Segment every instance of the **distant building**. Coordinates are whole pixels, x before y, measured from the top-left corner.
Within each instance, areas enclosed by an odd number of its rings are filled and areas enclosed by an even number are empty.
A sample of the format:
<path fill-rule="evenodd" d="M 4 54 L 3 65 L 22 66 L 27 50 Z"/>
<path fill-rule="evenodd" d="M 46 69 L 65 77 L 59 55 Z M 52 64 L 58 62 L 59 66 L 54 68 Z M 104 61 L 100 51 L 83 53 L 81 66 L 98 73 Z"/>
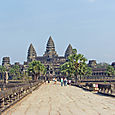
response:
<path fill-rule="evenodd" d="M 7 67 L 5 68 L 9 69 L 11 65 L 10 62 L 10 57 L 3 57 L 2 64 L 2 66 Z"/>
<path fill-rule="evenodd" d="M 53 76 L 59 76 L 60 74 L 59 69 L 60 65 L 64 64 L 66 62 L 68 55 L 69 57 L 72 53 L 72 47 L 69 43 L 69 47 L 68 45 L 66 52 L 65 50 L 65 56 L 58 56 L 57 52 L 55 50 L 55 46 L 54 41 L 53 41 L 51 36 L 50 36 L 48 41 L 47 43 L 46 50 L 43 56 L 37 56 L 37 54 L 32 44 L 30 44 L 30 46 L 28 50 L 27 62 L 29 63 L 33 61 L 34 60 L 42 61 L 40 62 L 42 63 L 46 66 L 47 70 L 47 74 L 49 74 Z"/>
<path fill-rule="evenodd" d="M 96 60 L 89 60 L 88 66 L 94 68 L 96 68 L 97 62 L 96 64 Z"/>
<path fill-rule="evenodd" d="M 106 74 L 107 69 L 106 68 L 102 68 L 101 65 L 99 69 L 97 66 L 97 64 L 96 60 L 89 60 L 88 66 L 92 68 L 92 76 L 94 77 L 98 77 L 107 76 L 107 72 Z"/>

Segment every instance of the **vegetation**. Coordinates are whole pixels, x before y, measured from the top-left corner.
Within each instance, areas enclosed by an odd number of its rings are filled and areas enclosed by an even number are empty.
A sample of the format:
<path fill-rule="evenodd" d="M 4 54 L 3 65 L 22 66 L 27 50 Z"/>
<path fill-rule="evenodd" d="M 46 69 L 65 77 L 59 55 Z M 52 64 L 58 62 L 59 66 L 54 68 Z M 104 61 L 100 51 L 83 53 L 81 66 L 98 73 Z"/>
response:
<path fill-rule="evenodd" d="M 72 75 L 75 71 L 75 67 L 74 67 L 72 62 L 68 62 L 64 63 L 64 64 L 60 66 L 60 70 L 63 75 L 66 76 L 71 77 Z"/>
<path fill-rule="evenodd" d="M 87 66 L 87 72 L 84 74 L 87 76 L 91 76 L 92 74 L 92 68 Z"/>
<path fill-rule="evenodd" d="M 12 78 L 14 80 L 18 80 L 22 79 L 23 76 L 21 75 L 20 71 L 20 67 L 17 65 L 15 65 L 9 69 L 9 74 Z"/>
<path fill-rule="evenodd" d="M 29 81 L 33 79 L 29 76 L 27 71 L 23 71 L 21 75 L 22 77 L 23 75 L 23 81 Z"/>
<path fill-rule="evenodd" d="M 14 80 L 20 80 L 27 81 L 32 80 L 31 76 L 28 75 L 32 75 L 34 80 L 39 79 L 37 78 L 41 75 L 45 75 L 46 73 L 46 69 L 44 65 L 39 61 L 34 61 L 30 63 L 28 69 L 24 71 L 25 70 L 22 71 L 19 65 L 14 65 L 11 67 L 10 67 L 8 71 L 9 75 L 9 79 Z M 0 66 L 1 79 L 3 79 L 3 77 L 5 73 L 6 69 L 7 70 L 4 66 Z"/>
<path fill-rule="evenodd" d="M 98 68 L 105 68 L 105 69 L 110 65 L 108 63 L 102 62 L 104 63 L 100 63 L 95 66 Z"/>
<path fill-rule="evenodd" d="M 81 80 L 82 75 L 91 75 L 92 73 L 92 72 L 91 68 L 87 66 L 86 61 L 88 60 L 84 57 L 85 56 L 81 54 L 77 54 L 77 50 L 75 49 L 73 49 L 73 54 L 68 57 L 68 62 L 67 62 L 60 66 L 61 73 L 64 74 L 71 76 L 73 73 L 76 77 L 77 80 L 78 78 L 78 74 L 80 77 Z"/>
<path fill-rule="evenodd" d="M 7 70 L 5 67 L 0 65 L 0 67 L 1 79 L 3 80 L 4 75 L 6 70 Z"/>
<path fill-rule="evenodd" d="M 28 72 L 31 76 L 32 74 L 32 79 L 35 80 L 37 80 L 40 75 L 44 75 L 46 73 L 46 69 L 44 65 L 39 61 L 34 61 L 30 63 L 28 68 Z"/>
<path fill-rule="evenodd" d="M 115 72 L 114 67 L 109 65 L 107 68 L 106 74 L 107 72 L 108 76 L 112 76 L 115 75 Z"/>

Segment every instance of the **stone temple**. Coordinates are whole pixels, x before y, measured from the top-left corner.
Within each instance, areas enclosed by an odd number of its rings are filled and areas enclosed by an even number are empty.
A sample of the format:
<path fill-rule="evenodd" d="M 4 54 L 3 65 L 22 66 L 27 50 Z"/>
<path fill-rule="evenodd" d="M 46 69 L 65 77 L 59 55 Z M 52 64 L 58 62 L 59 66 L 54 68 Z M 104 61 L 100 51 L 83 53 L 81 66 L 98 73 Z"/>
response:
<path fill-rule="evenodd" d="M 70 56 L 72 53 L 72 45 L 71 47 L 70 43 L 65 51 L 65 52 L 64 56 L 59 56 L 55 49 L 55 46 L 54 41 L 53 41 L 51 36 L 50 36 L 46 46 L 46 50 L 43 55 L 44 56 L 38 56 L 34 47 L 32 44 L 30 44 L 27 55 L 27 61 L 23 63 L 25 64 L 21 64 L 18 62 L 13 63 L 15 64 L 10 64 L 10 57 L 3 57 L 2 62 L 2 66 L 6 67 L 7 70 L 9 70 L 11 66 L 12 67 L 16 65 L 18 65 L 20 68 L 20 72 L 25 71 L 27 71 L 28 65 L 31 62 L 35 60 L 41 61 L 46 67 L 47 69 L 47 76 L 51 76 L 58 77 L 60 76 L 60 72 L 59 69 L 60 65 L 64 64 L 67 60 L 68 56 Z M 101 77 L 103 78 L 107 76 L 106 70 L 108 69 L 105 67 L 99 67 L 99 68 L 97 67 L 98 63 L 97 64 L 96 60 L 89 60 L 88 66 L 92 68 L 92 76 L 87 76 L 90 77 Z M 114 61 L 111 65 L 115 68 L 115 63 Z M 1 77 L 1 72 L 0 75 Z"/>
<path fill-rule="evenodd" d="M 68 55 L 69 57 L 72 53 L 72 47 L 69 43 L 69 47 L 68 45 L 66 52 L 65 50 L 65 55 L 63 56 L 58 56 L 57 52 L 55 50 L 55 46 L 54 41 L 53 41 L 51 36 L 50 36 L 48 41 L 47 43 L 46 50 L 43 56 L 37 56 L 37 54 L 32 44 L 30 44 L 30 46 L 28 50 L 27 61 L 29 63 L 35 60 L 41 61 L 41 63 L 45 65 L 47 69 L 47 74 L 54 76 L 59 76 L 60 74 L 59 69 L 60 65 L 64 64 L 66 62 Z"/>

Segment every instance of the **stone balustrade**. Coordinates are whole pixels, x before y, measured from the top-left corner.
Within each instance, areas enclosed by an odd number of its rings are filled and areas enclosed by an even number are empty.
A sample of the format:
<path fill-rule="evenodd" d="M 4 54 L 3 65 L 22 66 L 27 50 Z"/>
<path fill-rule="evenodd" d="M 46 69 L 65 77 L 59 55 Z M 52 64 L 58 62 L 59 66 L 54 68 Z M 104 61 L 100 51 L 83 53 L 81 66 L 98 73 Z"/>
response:
<path fill-rule="evenodd" d="M 40 86 L 43 82 L 41 81 L 36 81 L 38 82 L 33 82 L 21 85 L 21 86 L 10 88 L 5 89 L 7 90 L 0 91 L 0 113 L 1 113 L 12 105 L 19 101 L 20 100 L 27 95 Z"/>

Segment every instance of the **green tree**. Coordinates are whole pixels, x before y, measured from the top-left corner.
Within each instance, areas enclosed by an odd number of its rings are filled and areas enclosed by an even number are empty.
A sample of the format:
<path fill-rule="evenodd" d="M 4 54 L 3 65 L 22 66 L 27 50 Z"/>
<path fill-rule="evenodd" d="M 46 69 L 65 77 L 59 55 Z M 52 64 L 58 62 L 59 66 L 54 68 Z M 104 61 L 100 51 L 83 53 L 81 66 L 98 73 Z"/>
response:
<path fill-rule="evenodd" d="M 73 55 L 71 55 L 68 57 L 68 61 L 72 62 L 73 65 L 75 69 L 75 72 L 74 73 L 76 77 L 76 81 L 78 78 L 78 74 L 80 77 L 81 80 L 81 77 L 83 74 L 84 76 L 87 71 L 85 70 L 87 70 L 87 66 L 86 61 L 88 60 L 84 57 L 85 56 L 81 54 L 77 54 L 77 50 L 75 49 L 73 49 Z"/>
<path fill-rule="evenodd" d="M 7 70 L 5 67 L 0 65 L 0 72 L 2 76 L 1 79 L 3 80 L 4 75 L 6 70 Z"/>
<path fill-rule="evenodd" d="M 87 66 L 87 70 L 85 74 L 87 76 L 91 76 L 92 74 L 92 68 Z"/>
<path fill-rule="evenodd" d="M 77 69 L 77 73 L 80 77 L 80 79 L 81 81 L 81 77 L 85 75 L 86 75 L 87 71 L 88 73 L 87 64 L 85 63 L 80 63 L 78 68 Z"/>
<path fill-rule="evenodd" d="M 12 79 L 14 79 L 16 74 L 15 75 L 15 71 L 12 67 L 11 69 L 10 67 L 9 74 Z"/>
<path fill-rule="evenodd" d="M 64 63 L 64 64 L 60 66 L 60 70 L 62 74 L 66 76 L 71 77 L 75 70 L 74 66 L 73 66 L 72 62 L 68 62 Z"/>
<path fill-rule="evenodd" d="M 20 71 L 20 67 L 17 65 L 15 65 L 9 69 L 9 75 L 13 77 L 12 78 L 13 80 L 17 80 L 22 79 L 22 77 Z"/>
<path fill-rule="evenodd" d="M 75 49 L 73 49 L 73 54 L 68 57 L 68 61 L 62 65 L 61 64 L 60 69 L 62 73 L 66 73 L 70 75 L 75 74 L 76 78 L 75 77 L 76 81 L 78 79 L 78 75 L 81 77 L 79 78 L 80 80 L 83 75 L 87 75 L 92 73 L 90 68 L 89 68 L 86 63 L 87 59 L 83 56 L 85 55 L 79 54 L 77 54 L 77 50 Z"/>
<path fill-rule="evenodd" d="M 28 82 L 33 79 L 29 76 L 27 71 L 26 70 L 22 72 L 21 75 L 23 79 L 24 83 L 26 81 L 27 82 L 28 80 Z"/>
<path fill-rule="evenodd" d="M 115 75 L 115 72 L 114 67 L 109 65 L 107 68 L 107 71 L 106 72 L 108 75 L 109 76 Z"/>
<path fill-rule="evenodd" d="M 39 61 L 32 61 L 29 65 L 28 69 L 28 73 L 32 75 L 32 79 L 34 80 L 38 80 L 38 78 L 41 74 L 45 74 L 45 72 L 46 70 L 44 65 Z"/>

